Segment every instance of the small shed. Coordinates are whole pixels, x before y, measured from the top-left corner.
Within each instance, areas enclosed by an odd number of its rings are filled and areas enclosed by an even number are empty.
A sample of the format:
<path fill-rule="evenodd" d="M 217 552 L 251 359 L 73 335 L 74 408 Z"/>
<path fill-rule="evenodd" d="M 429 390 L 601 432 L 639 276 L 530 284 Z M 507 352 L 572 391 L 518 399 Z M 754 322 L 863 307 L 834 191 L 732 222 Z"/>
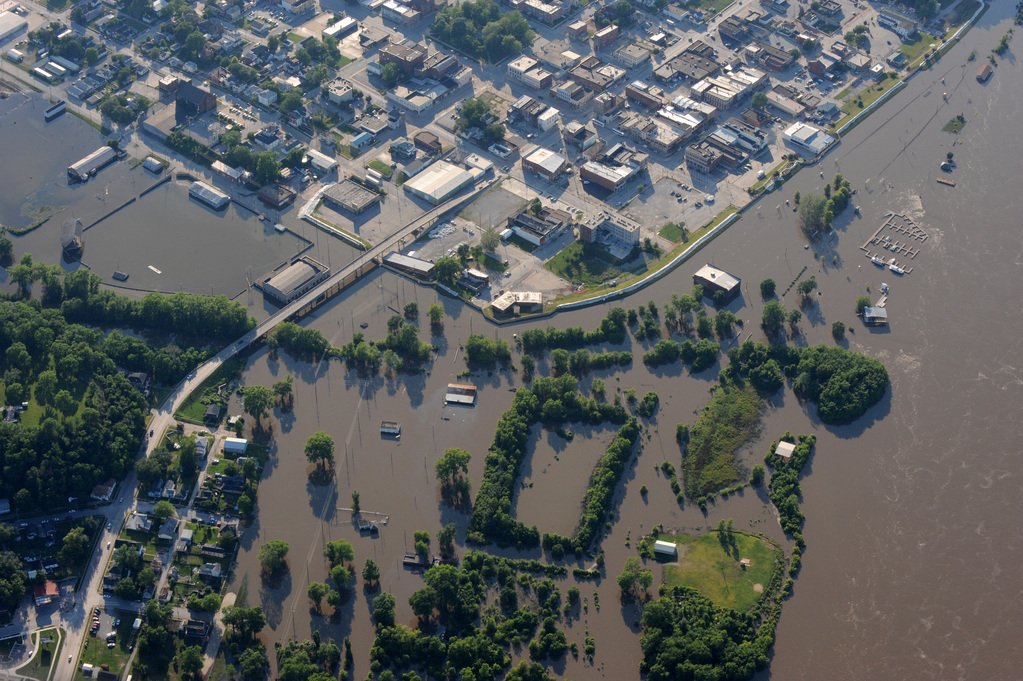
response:
<path fill-rule="evenodd" d="M 794 452 L 795 446 L 793 443 L 782 441 L 778 443 L 774 453 L 784 460 L 789 460 Z"/>
<path fill-rule="evenodd" d="M 656 556 L 660 556 L 673 558 L 677 557 L 677 548 L 676 543 L 658 540 L 654 543 L 654 552 Z"/>
<path fill-rule="evenodd" d="M 742 570 L 748 570 L 751 565 L 751 562 L 749 558 L 742 558 L 740 561 L 740 565 Z"/>
<path fill-rule="evenodd" d="M 864 323 L 868 325 L 879 326 L 883 326 L 888 324 L 888 316 L 886 308 L 880 307 L 864 307 L 863 314 Z"/>

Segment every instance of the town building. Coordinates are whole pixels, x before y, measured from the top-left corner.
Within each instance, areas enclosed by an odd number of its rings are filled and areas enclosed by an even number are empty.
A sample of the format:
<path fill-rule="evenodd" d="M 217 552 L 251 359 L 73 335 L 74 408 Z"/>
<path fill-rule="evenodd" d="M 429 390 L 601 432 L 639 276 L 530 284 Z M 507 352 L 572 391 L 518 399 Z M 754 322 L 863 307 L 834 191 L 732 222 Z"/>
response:
<path fill-rule="evenodd" d="M 544 177 L 549 181 L 553 181 L 569 168 L 570 164 L 566 158 L 552 151 L 542 148 L 537 148 L 527 156 L 522 158 L 522 166 L 524 171 L 535 173 Z"/>
<path fill-rule="evenodd" d="M 748 66 L 765 68 L 769 71 L 781 71 L 791 67 L 795 60 L 789 52 L 764 42 L 759 42 L 744 47 L 743 57 Z"/>
<path fill-rule="evenodd" d="M 637 114 L 630 114 L 619 123 L 619 129 L 634 141 L 647 144 L 651 149 L 663 154 L 672 154 L 685 141 L 687 134 L 673 127 L 663 120 Z"/>
<path fill-rule="evenodd" d="M 814 126 L 798 121 L 783 132 L 783 140 L 791 146 L 802 152 L 815 156 L 821 154 L 834 142 L 834 138 Z"/>
<path fill-rule="evenodd" d="M 342 78 L 336 78 L 326 85 L 328 96 L 328 101 L 334 104 L 340 105 L 352 101 L 354 97 L 354 89 L 351 82 Z"/>
<path fill-rule="evenodd" d="M 903 15 L 895 13 L 889 9 L 884 9 L 878 15 L 877 20 L 877 24 L 893 32 L 905 41 L 910 40 L 918 31 L 918 26 L 917 22 Z"/>
<path fill-rule="evenodd" d="M 288 185 L 277 182 L 273 182 L 262 187 L 257 193 L 257 197 L 264 203 L 272 208 L 279 210 L 292 203 L 297 195 L 296 191 Z"/>
<path fill-rule="evenodd" d="M 724 72 L 718 76 L 706 78 L 692 86 L 690 96 L 708 103 L 720 109 L 727 109 L 740 103 L 749 97 L 769 80 L 766 72 L 746 67 L 741 68 Z"/>
<path fill-rule="evenodd" d="M 599 93 L 607 89 L 622 79 L 626 72 L 622 69 L 603 63 L 593 55 L 582 60 L 579 65 L 569 71 L 568 77 L 584 87 Z"/>
<path fill-rule="evenodd" d="M 434 276 L 434 264 L 429 261 L 414 257 L 397 253 L 390 253 L 384 257 L 383 264 L 401 272 L 404 272 L 425 279 L 432 279 Z"/>
<path fill-rule="evenodd" d="M 606 149 L 594 159 L 583 164 L 580 168 L 580 178 L 586 183 L 591 183 L 613 192 L 621 191 L 629 181 L 640 173 L 646 168 L 649 158 L 648 154 L 632 150 L 619 142 Z"/>
<path fill-rule="evenodd" d="M 352 17 L 346 16 L 322 30 L 321 35 L 321 39 L 328 36 L 340 41 L 358 30 L 359 26 L 357 20 Z"/>
<path fill-rule="evenodd" d="M 542 293 L 537 291 L 519 292 L 508 291 L 491 301 L 491 308 L 498 314 L 509 314 L 516 315 L 525 312 L 543 312 L 543 300 Z"/>
<path fill-rule="evenodd" d="M 41 607 L 51 604 L 59 599 L 59 589 L 57 583 L 52 580 L 46 580 L 43 584 L 36 584 L 33 588 L 33 594 L 36 606 Z"/>
<path fill-rule="evenodd" d="M 427 54 L 427 48 L 416 43 L 390 43 L 379 50 L 378 60 L 380 65 L 394 63 L 398 71 L 410 77 L 414 75 L 416 70 L 425 62 Z"/>
<path fill-rule="evenodd" d="M 474 175 L 465 169 L 445 161 L 438 161 L 407 182 L 403 186 L 405 192 L 421 198 L 434 205 L 442 203 L 458 192 L 474 183 Z"/>
<path fill-rule="evenodd" d="M 347 179 L 324 190 L 323 195 L 326 202 L 356 216 L 362 213 L 380 202 L 380 194 L 367 188 L 351 179 Z"/>
<path fill-rule="evenodd" d="M 747 23 L 735 16 L 728 16 L 718 24 L 719 34 L 723 40 L 729 40 L 738 43 L 742 43 L 746 42 L 749 36 L 750 29 Z"/>
<path fill-rule="evenodd" d="M 595 32 L 593 39 L 595 49 L 599 50 L 603 50 L 615 42 L 618 38 L 620 34 L 620 29 L 616 24 L 611 24 Z"/>
<path fill-rule="evenodd" d="M 195 86 L 189 82 L 184 81 L 178 84 L 175 94 L 175 119 L 180 123 L 192 118 L 199 116 L 208 111 L 215 110 L 217 101 L 216 95 L 209 91 Z"/>
<path fill-rule="evenodd" d="M 729 302 L 741 293 L 741 283 L 740 279 L 722 270 L 707 264 L 696 272 L 693 277 L 694 284 L 702 285 L 705 297 L 714 297 L 717 292 L 723 292 L 725 299 Z"/>
<path fill-rule="evenodd" d="M 380 7 L 382 19 L 404 26 L 411 26 L 419 23 L 422 19 L 422 14 L 418 11 L 396 0 L 385 0 Z"/>
<path fill-rule="evenodd" d="M 265 297 L 281 305 L 288 304 L 313 288 L 319 283 L 328 278 L 331 272 L 329 268 L 308 256 L 302 256 L 288 267 L 266 278 L 262 283 L 262 289 Z M 226 451 L 232 438 L 226 438 L 224 445 Z"/>
<path fill-rule="evenodd" d="M 625 97 L 631 101 L 638 103 L 649 109 L 659 109 L 666 103 L 666 96 L 664 90 L 656 86 L 649 85 L 641 81 L 634 81 L 625 87 Z"/>
<path fill-rule="evenodd" d="M 533 17 L 551 26 L 564 16 L 569 5 L 565 3 L 552 4 L 538 0 L 512 0 L 511 5 L 523 14 L 527 16 Z"/>
<path fill-rule="evenodd" d="M 417 152 L 415 144 L 404 138 L 400 138 L 391 142 L 388 148 L 392 158 L 395 159 L 410 160 L 416 158 Z"/>
<path fill-rule="evenodd" d="M 507 229 L 511 229 L 513 233 L 524 240 L 537 246 L 544 245 L 549 240 L 557 236 L 567 227 L 571 225 L 572 215 L 564 211 L 553 209 L 548 206 L 543 206 L 538 216 L 527 210 L 523 210 L 516 215 L 508 218 Z"/>
<path fill-rule="evenodd" d="M 590 217 L 579 225 L 579 239 L 584 242 L 591 243 L 600 243 L 604 245 L 612 256 L 621 259 L 627 256 L 640 242 L 640 225 L 625 217 L 615 212 L 601 211 Z"/>
<path fill-rule="evenodd" d="M 781 458 L 788 461 L 794 453 L 795 447 L 794 443 L 784 441 L 780 441 L 777 445 L 774 453 Z"/>
<path fill-rule="evenodd" d="M 592 94 L 577 82 L 571 81 L 563 81 L 553 85 L 550 90 L 550 94 L 561 102 L 568 104 L 572 108 L 579 109 L 585 106 L 592 98 Z"/>
<path fill-rule="evenodd" d="M 637 43 L 634 42 L 620 48 L 614 52 L 614 57 L 620 62 L 628 68 L 634 68 L 644 63 L 649 60 L 652 54 L 651 50 Z"/>
<path fill-rule="evenodd" d="M 581 151 L 585 151 L 595 145 L 600 140 L 595 130 L 587 124 L 585 125 L 576 121 L 571 121 L 565 126 L 564 133 L 564 138 L 567 145 L 575 148 Z"/>
<path fill-rule="evenodd" d="M 416 147 L 422 150 L 428 154 L 434 155 L 442 152 L 442 144 L 439 138 L 433 133 L 424 130 L 417 133 L 413 136 L 413 141 Z"/>

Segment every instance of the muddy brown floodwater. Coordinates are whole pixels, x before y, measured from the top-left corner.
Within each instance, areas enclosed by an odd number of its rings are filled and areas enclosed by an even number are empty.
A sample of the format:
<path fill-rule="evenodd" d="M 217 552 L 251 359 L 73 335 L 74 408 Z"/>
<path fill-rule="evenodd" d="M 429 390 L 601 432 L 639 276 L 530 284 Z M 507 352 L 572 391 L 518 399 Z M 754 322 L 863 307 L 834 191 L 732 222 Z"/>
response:
<path fill-rule="evenodd" d="M 691 286 L 691 274 L 707 260 L 743 278 L 743 297 L 730 306 L 747 324 L 741 338 L 761 339 L 759 281 L 772 276 L 782 291 L 804 266 L 818 279 L 821 294 L 804 318 L 797 344 L 829 343 L 831 322 L 845 321 L 849 348 L 884 360 L 893 383 L 882 401 L 853 425 L 826 427 L 786 389 L 771 404 L 760 438 L 740 454 L 746 468 L 760 460 L 769 442 L 786 430 L 819 436 L 803 487 L 807 550 L 793 596 L 783 608 L 770 668 L 760 679 L 1018 679 L 1023 653 L 1017 637 L 1023 621 L 1019 590 L 1023 543 L 1017 520 L 1023 504 L 1019 483 L 1023 470 L 1017 447 L 1023 418 L 1022 317 L 1011 302 L 1022 289 L 1023 235 L 1018 227 L 1019 155 L 1015 140 L 1023 101 L 1023 74 L 1014 59 L 1001 60 L 989 85 L 975 82 L 979 61 L 967 62 L 971 50 L 985 56 L 1008 28 L 1008 4 L 995 6 L 957 47 L 857 129 L 829 157 L 753 207 L 744 218 L 665 280 L 616 305 L 661 304 Z M 595 326 L 611 305 L 602 305 L 515 327 L 495 328 L 460 304 L 442 298 L 449 316 L 430 375 L 363 381 L 337 363 L 313 365 L 256 354 L 245 376 L 249 384 L 268 384 L 289 371 L 296 376 L 296 413 L 278 417 L 272 463 L 259 490 L 259 516 L 246 534 L 236 579 L 250 583 L 250 603 L 261 602 L 270 614 L 269 641 L 308 636 L 313 627 L 334 638 L 351 635 L 356 654 L 356 679 L 366 675 L 372 635 L 367 595 L 360 585 L 337 625 L 310 614 L 305 584 L 326 578 L 322 542 L 342 537 L 354 543 L 358 564 L 370 556 L 382 566 L 382 587 L 397 596 L 399 621 L 413 623 L 407 599 L 422 579 L 401 569 L 400 558 L 415 529 L 437 530 L 454 521 L 463 537 L 467 517 L 440 505 L 432 467 L 445 447 L 462 447 L 474 454 L 469 470 L 476 489 L 497 418 L 509 405 L 520 378 L 509 371 L 472 377 L 482 390 L 475 410 L 444 407 L 443 387 L 465 368 L 458 346 L 472 331 L 505 338 L 532 326 Z M 639 676 L 638 610 L 620 605 L 615 579 L 637 538 L 656 523 L 697 532 L 732 516 L 739 526 L 781 538 L 774 514 L 755 490 L 720 501 L 705 516 L 695 507 L 680 508 L 656 466 L 663 460 L 679 461 L 673 426 L 696 419 L 720 366 L 694 376 L 646 369 L 638 359 L 648 344 L 627 342 L 637 359 L 628 371 L 591 373 L 609 386 L 659 392 L 662 406 L 617 492 L 618 510 L 604 545 L 609 579 L 579 585 L 590 608 L 566 633 L 581 645 L 585 629 L 596 637 L 596 670 L 572 658 L 553 667 L 559 677 L 627 679 Z M 535 433 L 518 491 L 517 516 L 546 530 L 571 531 L 590 471 L 613 431 L 578 427 L 570 445 L 548 433 Z M 379 272 L 305 322 L 340 344 L 364 321 L 370 339 L 384 336 L 386 318 L 412 299 L 424 310 L 437 296 L 389 273 Z M 821 170 L 828 181 L 839 171 L 852 183 L 861 218 L 847 211 L 827 245 L 807 250 L 784 199 L 822 189 Z M 930 236 L 903 278 L 874 267 L 859 248 L 891 211 L 907 214 Z M 306 437 L 322 428 L 337 440 L 337 489 L 309 485 L 302 449 Z M 278 537 L 291 541 L 290 580 L 277 589 L 260 591 L 256 555 L 260 542 Z M 890 284 L 890 330 L 869 330 L 853 317 L 853 302 L 862 293 L 877 298 L 882 281 Z M 363 508 L 387 515 L 379 539 L 360 538 L 343 510 L 358 489 Z M 955 151 L 954 189 L 935 182 L 948 150 Z M 383 419 L 402 421 L 401 441 L 381 440 L 377 428 Z M 940 131 L 959 112 L 968 118 L 959 136 Z M 794 292 L 782 301 L 795 306 Z"/>
<path fill-rule="evenodd" d="M 787 430 L 819 436 L 803 485 L 807 549 L 793 595 L 784 605 L 770 667 L 759 679 L 1017 679 L 1022 663 L 1020 585 L 1023 460 L 1017 455 L 1023 413 L 1022 318 L 1012 302 L 1023 289 L 1023 235 L 1019 227 L 1019 111 L 1023 110 L 1023 71 L 1010 50 L 985 86 L 974 75 L 1010 24 L 1010 4 L 1001 2 L 932 70 L 923 72 L 878 112 L 849 134 L 830 156 L 751 208 L 740 221 L 664 280 L 615 305 L 631 307 L 690 289 L 692 272 L 708 260 L 743 279 L 743 296 L 729 307 L 747 323 L 741 338 L 761 339 L 759 281 L 771 276 L 782 291 L 805 266 L 820 284 L 820 296 L 805 314 L 797 344 L 831 343 L 830 324 L 845 321 L 849 348 L 884 360 L 893 381 L 884 399 L 854 425 L 826 427 L 786 388 L 772 401 L 760 437 L 739 454 L 745 468 L 759 462 L 769 442 Z M 340 538 L 353 542 L 359 567 L 367 557 L 381 565 L 381 585 L 397 597 L 399 622 L 415 620 L 406 599 L 423 581 L 400 566 L 415 529 L 436 531 L 453 521 L 463 538 L 468 516 L 441 505 L 432 466 L 446 447 L 471 451 L 470 477 L 477 488 L 496 422 L 522 381 L 512 371 L 472 376 L 481 393 L 474 409 L 445 407 L 443 388 L 465 368 L 459 345 L 473 332 L 506 338 L 536 325 L 595 327 L 611 303 L 512 327 L 496 328 L 462 305 L 380 270 L 303 322 L 341 345 L 364 322 L 368 338 L 383 338 L 388 317 L 414 299 L 423 311 L 438 299 L 448 312 L 429 375 L 363 380 L 337 362 L 311 364 L 255 353 L 244 376 L 247 384 L 269 384 L 289 372 L 296 377 L 294 414 L 275 414 L 271 459 L 260 488 L 257 515 L 245 533 L 232 588 L 248 583 L 249 604 L 262 604 L 268 614 L 267 644 L 319 630 L 327 637 L 352 636 L 358 679 L 367 675 L 373 632 L 361 579 L 337 623 L 310 613 L 305 585 L 326 579 L 322 543 Z M 594 371 L 580 386 L 602 377 L 611 391 L 628 388 L 659 393 L 662 405 L 617 490 L 617 510 L 604 544 L 608 579 L 579 585 L 590 607 L 566 632 L 580 646 L 587 630 L 596 638 L 595 668 L 571 658 L 552 667 L 559 677 L 637 679 L 639 610 L 622 606 L 614 578 L 642 534 L 657 523 L 688 532 L 712 528 L 722 517 L 782 540 L 774 512 L 754 489 L 717 503 L 704 515 L 695 507 L 680 508 L 658 466 L 664 459 L 679 463 L 674 424 L 692 423 L 709 398 L 720 364 L 696 376 L 644 368 L 638 357 L 650 344 L 628 341 L 637 359 L 627 371 Z M 572 443 L 537 430 L 516 493 L 517 516 L 545 530 L 572 531 L 589 473 L 614 431 L 576 427 Z M 838 171 L 852 183 L 860 217 L 847 210 L 827 244 L 808 250 L 785 200 L 817 190 Z M 908 215 L 929 235 L 905 277 L 875 268 L 859 249 L 891 212 Z M 322 429 L 337 441 L 336 485 L 313 486 L 302 450 L 307 437 Z M 260 583 L 256 553 L 269 538 L 290 541 L 290 574 L 273 589 Z M 868 330 L 852 314 L 857 295 L 878 296 L 882 281 L 890 285 L 890 329 Z M 382 514 L 379 538 L 359 537 L 346 510 L 353 490 L 360 491 L 362 509 Z M 948 150 L 955 151 L 954 189 L 935 182 Z M 76 158 L 95 144 L 66 116 Z M 379 436 L 380 420 L 399 420 L 404 432 L 397 442 Z M 23 215 L 27 184 L 0 206 Z M 960 135 L 941 132 L 941 126 L 961 112 L 968 122 Z M 269 312 L 258 299 L 249 301 L 258 317 Z M 65 192 L 52 171 L 49 192 Z M 575 583 L 571 577 L 558 580 L 563 591 Z M 349 252 L 337 251 L 334 266 Z"/>

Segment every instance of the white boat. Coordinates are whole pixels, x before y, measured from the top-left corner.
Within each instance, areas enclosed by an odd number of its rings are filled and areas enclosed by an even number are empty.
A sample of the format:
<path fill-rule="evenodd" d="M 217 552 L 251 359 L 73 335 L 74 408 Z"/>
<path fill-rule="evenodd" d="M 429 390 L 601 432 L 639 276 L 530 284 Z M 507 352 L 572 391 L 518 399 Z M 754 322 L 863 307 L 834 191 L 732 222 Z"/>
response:
<path fill-rule="evenodd" d="M 880 267 L 884 267 L 886 263 L 885 262 L 885 261 L 880 258 L 876 256 L 871 257 L 871 262 L 876 265 Z"/>
<path fill-rule="evenodd" d="M 890 264 L 890 271 L 896 274 L 901 275 L 905 274 L 905 270 L 902 268 L 894 264 Z"/>

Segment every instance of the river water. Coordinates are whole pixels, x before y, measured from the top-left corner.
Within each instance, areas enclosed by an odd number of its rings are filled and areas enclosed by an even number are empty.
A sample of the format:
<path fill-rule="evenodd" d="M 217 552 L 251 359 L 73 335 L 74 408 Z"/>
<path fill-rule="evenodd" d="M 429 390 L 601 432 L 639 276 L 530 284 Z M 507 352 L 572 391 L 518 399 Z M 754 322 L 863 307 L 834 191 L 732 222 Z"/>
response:
<path fill-rule="evenodd" d="M 692 272 L 709 261 L 743 278 L 743 297 L 730 306 L 759 340 L 759 280 L 770 276 L 783 288 L 805 268 L 818 279 L 821 294 L 800 325 L 799 344 L 829 343 L 832 321 L 849 325 L 848 347 L 883 360 L 891 373 L 891 391 L 865 416 L 850 426 L 826 427 L 786 389 L 771 404 L 760 439 L 741 453 L 746 467 L 759 461 L 771 440 L 787 430 L 819 436 L 803 485 L 807 549 L 792 598 L 784 605 L 768 679 L 1018 678 L 1023 655 L 1016 636 L 1022 624 L 1018 580 L 1023 544 L 1015 519 L 1023 504 L 1017 482 L 1023 472 L 1014 444 L 1020 429 L 1023 319 L 1006 306 L 1022 285 L 1023 239 L 1016 224 L 1018 154 L 1012 143 L 1023 94 L 1023 75 L 1013 59 L 1002 60 L 987 86 L 973 78 L 981 61 L 966 61 L 971 50 L 985 56 L 1007 29 L 1007 7 L 995 7 L 935 69 L 918 75 L 895 99 L 851 133 L 819 167 L 805 170 L 670 276 L 618 305 L 633 306 L 689 289 Z M 398 621 L 414 622 L 406 597 L 423 583 L 399 566 L 416 528 L 435 532 L 448 521 L 465 531 L 466 517 L 441 505 L 431 467 L 446 446 L 471 451 L 470 478 L 478 484 L 494 425 L 522 381 L 509 373 L 472 376 L 482 390 L 475 410 L 444 407 L 443 387 L 465 368 L 457 346 L 473 331 L 507 338 L 534 324 L 593 328 L 611 305 L 603 305 L 516 327 L 495 328 L 459 304 L 441 299 L 450 316 L 429 376 L 360 380 L 337 363 L 315 366 L 256 354 L 245 380 L 265 385 L 289 371 L 296 375 L 296 411 L 276 424 L 275 459 L 260 489 L 260 509 L 235 576 L 250 583 L 250 604 L 257 601 L 258 567 L 255 554 L 261 540 L 283 537 L 291 542 L 291 577 L 283 586 L 258 592 L 258 599 L 272 613 L 268 641 L 307 636 L 314 627 L 335 638 L 351 634 L 356 653 L 356 678 L 366 674 L 372 637 L 368 594 L 358 587 L 336 623 L 308 613 L 307 581 L 325 579 L 322 542 L 342 537 L 354 543 L 358 563 L 371 556 L 382 566 L 382 585 L 399 600 Z M 660 411 L 619 489 L 620 507 L 605 543 L 609 580 L 579 585 L 590 607 L 567 631 L 580 645 L 587 629 L 597 640 L 596 669 L 570 659 L 553 667 L 561 677 L 635 679 L 640 656 L 636 608 L 621 605 L 614 579 L 639 536 L 656 523 L 693 532 L 715 526 L 722 517 L 782 540 L 774 514 L 760 494 L 749 490 L 711 507 L 707 517 L 692 507 L 680 508 L 656 466 L 663 460 L 679 461 L 673 425 L 696 420 L 719 366 L 695 376 L 646 369 L 638 360 L 627 372 L 597 372 L 609 389 L 655 390 L 662 398 Z M 520 517 L 546 530 L 570 530 L 591 468 L 611 435 L 609 430 L 579 428 L 570 445 L 545 432 L 525 468 L 517 506 Z M 370 339 L 384 336 L 386 318 L 412 299 L 424 310 L 437 297 L 389 273 L 377 272 L 307 322 L 340 344 L 364 321 Z M 837 233 L 814 258 L 784 202 L 796 192 L 821 192 L 838 170 L 853 183 L 861 216 L 841 215 Z M 908 275 L 900 277 L 872 266 L 860 248 L 891 211 L 907 215 L 928 235 Z M 337 493 L 309 484 L 302 449 L 306 437 L 323 429 L 337 440 Z M 852 314 L 857 295 L 877 297 L 882 281 L 891 285 L 889 330 L 868 330 Z M 359 538 L 346 511 L 352 489 L 360 491 L 362 507 L 388 515 L 379 539 Z M 935 182 L 948 150 L 955 152 L 954 189 Z M 403 422 L 401 441 L 381 440 L 376 428 L 384 418 Z M 959 112 L 968 122 L 958 137 L 940 129 Z M 639 355 L 647 345 L 630 341 L 624 346 Z M 782 302 L 795 306 L 792 292 Z"/>
<path fill-rule="evenodd" d="M 1008 4 L 994 6 L 961 43 L 854 131 L 816 168 L 805 169 L 671 275 L 618 305 L 632 307 L 690 289 L 692 272 L 708 261 L 744 279 L 743 296 L 729 307 L 748 323 L 742 335 L 761 339 L 759 281 L 771 276 L 782 290 L 806 267 L 821 285 L 816 305 L 805 314 L 797 344 L 831 343 L 830 324 L 840 319 L 849 326 L 848 347 L 885 361 L 893 381 L 887 396 L 856 424 L 826 427 L 786 389 L 772 402 L 760 438 L 740 454 L 746 467 L 759 461 L 770 442 L 786 430 L 819 436 L 803 485 L 807 549 L 793 595 L 784 605 L 771 665 L 760 679 L 1017 679 L 1023 660 L 1019 576 L 1023 542 L 1016 520 L 1023 504 L 1018 482 L 1023 473 L 1016 446 L 1021 419 L 1023 317 L 1011 312 L 1011 297 L 1022 289 L 1023 238 L 1018 227 L 1017 114 L 1023 104 L 1023 74 L 1010 51 L 986 86 L 975 82 L 974 73 L 1010 25 Z M 468 516 L 441 505 L 432 465 L 447 446 L 471 451 L 470 476 L 476 490 L 496 421 L 522 382 L 513 372 L 473 375 L 481 393 L 475 409 L 444 407 L 444 387 L 465 368 L 459 346 L 472 331 L 507 338 L 531 326 L 596 326 L 610 303 L 515 327 L 494 328 L 470 309 L 380 270 L 303 322 L 341 345 L 364 322 L 368 338 L 383 338 L 388 317 L 414 299 L 423 311 L 438 299 L 449 313 L 429 375 L 363 380 L 336 362 L 312 364 L 256 353 L 245 375 L 246 383 L 268 385 L 288 373 L 295 375 L 295 413 L 275 415 L 271 460 L 259 489 L 259 510 L 245 534 L 233 585 L 248 584 L 248 604 L 262 604 L 268 613 L 267 644 L 319 630 L 327 637 L 352 636 L 358 679 L 366 676 L 373 634 L 367 593 L 360 581 L 335 622 L 309 611 L 307 582 L 326 580 L 322 543 L 340 538 L 353 542 L 358 565 L 371 556 L 381 567 L 381 584 L 397 598 L 399 622 L 414 622 L 407 598 L 423 581 L 401 568 L 401 556 L 418 528 L 435 534 L 446 522 L 456 522 L 462 539 Z M 658 392 L 662 405 L 618 489 L 618 509 L 605 543 L 608 579 L 579 585 L 589 607 L 567 630 L 569 640 L 581 644 L 587 630 L 597 639 L 595 668 L 571 658 L 552 667 L 561 678 L 638 678 L 638 609 L 620 602 L 614 578 L 644 532 L 657 523 L 688 532 L 712 528 L 722 517 L 782 540 L 773 512 L 755 490 L 720 501 L 704 515 L 695 507 L 680 508 L 658 466 L 665 459 L 680 464 L 673 426 L 693 422 L 709 397 L 719 366 L 691 377 L 675 369 L 650 371 L 637 358 L 649 344 L 627 341 L 638 361 L 628 370 L 591 373 L 607 382 L 609 395 L 619 388 Z M 520 517 L 544 530 L 570 531 L 588 475 L 612 431 L 578 427 L 572 444 L 541 432 L 517 506 Z M 816 191 L 839 170 L 852 184 L 861 218 L 846 212 L 819 259 L 808 249 L 784 200 Z M 859 249 L 891 211 L 907 215 L 929 236 L 903 278 L 875 268 Z M 302 450 L 307 437 L 321 429 L 336 440 L 336 485 L 314 486 Z M 270 538 L 290 541 L 290 574 L 278 586 L 261 585 L 256 552 Z M 852 314 L 857 295 L 878 296 L 882 281 L 891 285 L 889 330 L 867 330 Z M 362 509 L 382 514 L 379 538 L 358 537 L 347 510 L 353 489 L 360 492 Z M 955 151 L 954 189 L 935 182 L 948 150 Z M 379 437 L 380 420 L 399 420 L 404 430 L 399 442 Z M 959 112 L 968 122 L 958 137 L 940 129 Z M 782 300 L 789 308 L 797 304 L 792 292 Z"/>
<path fill-rule="evenodd" d="M 1022 467 L 1013 445 L 1019 434 L 1023 319 L 1005 308 L 1022 281 L 1023 241 L 1015 219 L 1018 154 L 1012 145 L 1023 91 L 1023 75 L 1013 59 L 1002 60 L 987 86 L 973 78 L 981 61 L 967 62 L 971 50 L 985 56 L 1008 27 L 1006 7 L 995 7 L 935 69 L 918 75 L 895 99 L 851 133 L 831 156 L 752 208 L 744 218 L 676 272 L 623 303 L 664 302 L 690 286 L 692 272 L 707 260 L 743 278 L 743 297 L 731 306 L 759 340 L 759 280 L 772 276 L 783 289 L 805 266 L 821 285 L 817 304 L 805 313 L 797 343 L 828 343 L 833 320 L 847 323 L 849 348 L 884 360 L 893 383 L 883 401 L 852 426 L 826 427 L 787 390 L 773 400 L 761 437 L 742 454 L 746 467 L 759 461 L 770 441 L 787 430 L 819 436 L 803 486 L 807 549 L 792 598 L 784 606 L 771 666 L 761 679 L 1017 678 L 1023 654 L 1016 637 L 1022 623 L 1018 579 L 1023 546 L 1017 525 Z M 334 637 L 353 636 L 357 678 L 366 673 L 372 636 L 367 595 L 360 587 L 336 624 L 308 614 L 305 583 L 325 578 L 321 542 L 339 537 L 354 542 L 358 563 L 371 556 L 383 567 L 382 584 L 398 598 L 400 621 L 413 622 L 406 598 L 422 581 L 399 567 L 415 529 L 435 531 L 451 520 L 464 530 L 466 517 L 440 505 L 431 466 L 444 448 L 458 446 L 473 452 L 469 476 L 478 483 L 494 424 L 521 380 L 505 373 L 472 377 L 482 388 L 478 407 L 468 410 L 443 407 L 443 388 L 465 367 L 457 346 L 473 330 L 506 338 L 530 325 L 495 329 L 457 303 L 442 300 L 450 315 L 430 376 L 361 382 L 337 364 L 317 367 L 256 355 L 246 380 L 266 384 L 288 370 L 297 375 L 296 413 L 280 422 L 273 470 L 260 488 L 261 507 L 237 576 L 258 585 L 255 551 L 260 540 L 284 537 L 292 543 L 291 583 L 259 596 L 274 613 L 267 639 L 307 635 L 315 627 Z M 662 407 L 619 492 L 620 508 L 606 542 L 608 580 L 581 586 L 589 610 L 568 628 L 569 639 L 581 642 L 587 629 L 597 638 L 596 670 L 571 659 L 553 670 L 570 678 L 637 678 L 637 609 L 620 604 L 614 577 L 634 550 L 624 547 L 655 524 L 692 531 L 713 527 L 723 517 L 780 539 L 773 512 L 753 490 L 717 503 L 706 517 L 695 508 L 680 508 L 656 465 L 679 460 L 673 425 L 696 420 L 718 368 L 693 376 L 649 371 L 638 361 L 628 372 L 598 372 L 610 389 L 657 390 Z M 564 531 L 577 514 L 584 482 L 610 433 L 580 429 L 568 446 L 546 433 L 528 463 L 518 506 L 520 516 L 544 529 Z M 411 299 L 423 309 L 436 297 L 388 273 L 376 273 L 308 323 L 342 343 L 362 321 L 370 338 L 383 336 L 386 318 Z M 837 233 L 815 258 L 783 203 L 796 192 L 822 191 L 821 170 L 828 181 L 839 170 L 853 184 L 861 216 L 841 215 Z M 927 234 L 910 274 L 900 277 L 872 266 L 860 248 L 891 211 L 907 215 Z M 302 447 L 306 437 L 322 428 L 338 441 L 338 497 L 308 484 Z M 889 330 L 868 330 L 851 314 L 857 295 L 878 296 L 882 281 L 891 285 Z M 361 493 L 362 507 L 389 515 L 379 539 L 358 538 L 346 511 L 353 488 Z M 602 305 L 533 324 L 594 327 L 610 305 Z M 380 439 L 376 429 L 382 419 L 400 419 L 404 435 L 398 443 Z M 954 189 L 935 182 L 948 150 L 955 152 Z M 959 112 L 968 122 L 958 137 L 940 129 Z M 638 356 L 645 344 L 627 343 Z"/>

